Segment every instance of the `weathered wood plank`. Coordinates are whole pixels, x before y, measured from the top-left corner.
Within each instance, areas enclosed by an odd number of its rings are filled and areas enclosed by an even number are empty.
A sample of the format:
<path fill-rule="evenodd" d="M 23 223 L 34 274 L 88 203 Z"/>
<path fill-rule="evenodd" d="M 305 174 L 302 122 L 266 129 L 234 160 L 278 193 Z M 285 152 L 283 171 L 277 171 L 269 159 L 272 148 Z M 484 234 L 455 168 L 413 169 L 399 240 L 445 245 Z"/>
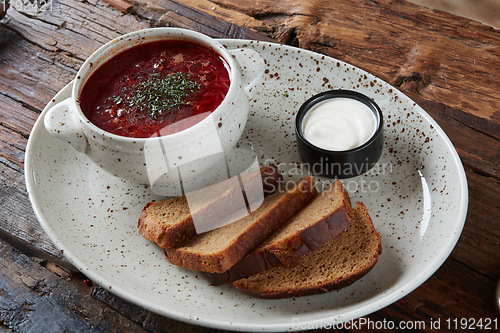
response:
<path fill-rule="evenodd" d="M 18 239 L 55 257 L 62 258 L 59 252 L 52 244 L 40 226 L 34 214 L 27 195 L 25 187 L 24 176 L 20 170 L 15 170 L 0 161 L 0 238 L 6 238 L 1 235 L 7 234 Z"/>
<path fill-rule="evenodd" d="M 465 318 L 472 318 L 477 320 L 481 318 L 489 318 L 493 319 L 497 317 L 494 294 L 496 284 L 489 279 L 475 273 L 462 264 L 453 260 L 448 260 L 432 277 L 413 292 L 392 305 L 381 310 L 376 313 L 384 318 L 397 322 L 404 321 L 425 321 L 428 332 L 430 321 L 441 318 L 442 324 L 441 328 L 446 329 L 444 321 Z"/>
<path fill-rule="evenodd" d="M 190 7 L 178 2 L 167 0 L 155 0 L 154 3 L 155 8 L 160 8 L 168 11 L 157 22 L 157 26 L 172 26 L 195 30 L 215 38 L 224 38 L 247 39 L 266 41 L 274 41 L 274 39 L 265 36 L 248 29 L 239 26 L 217 18 L 211 12 L 207 12 Z"/>
<path fill-rule="evenodd" d="M 483 174 L 500 179 L 500 156 L 498 153 L 500 150 L 500 140 L 489 135 L 478 129 L 466 125 L 458 119 L 451 116 L 460 112 L 442 103 L 426 100 L 420 95 L 412 93 L 406 93 L 411 98 L 430 114 L 443 129 L 454 145 L 462 160 L 463 164 L 471 168 L 477 172 Z"/>
<path fill-rule="evenodd" d="M 478 174 L 467 168 L 467 174 L 469 189 L 469 207 L 466 221 L 462 235 L 453 252 L 451 258 L 460 262 L 482 275 L 496 281 L 500 276 L 500 230 L 498 227 L 500 207 L 500 182 L 498 179 Z"/>
<path fill-rule="evenodd" d="M 38 111 L 34 111 L 27 107 L 21 102 L 13 100 L 10 96 L 5 96 L 0 93 L 0 103 L 5 112 L 0 113 L 0 126 L 4 128 L 20 134 L 23 138 L 27 138 L 28 133 L 30 133 L 32 127 L 39 115 Z"/>
<path fill-rule="evenodd" d="M 202 15 L 208 15 L 221 22 L 236 24 L 242 28 L 249 28 L 254 31 L 259 31 L 256 27 L 260 26 L 265 29 L 264 23 L 259 25 L 259 21 L 247 15 L 220 5 L 213 1 L 203 0 L 173 1 L 175 0 L 136 0 L 137 3 L 152 9 L 160 10 L 160 11 L 165 9 L 176 12 L 195 21 L 198 21 L 197 16 L 193 16 L 188 13 L 202 13 Z M 246 21 L 252 21 L 252 24 L 237 24 Z M 259 38 L 266 37 L 262 33 Z"/>
<path fill-rule="evenodd" d="M 90 296 L 80 291 L 72 285 L 31 260 L 7 244 L 0 240 L 0 268 L 0 322 L 6 327 L 18 332 L 145 332 L 142 328 L 121 315 L 115 312 Z"/>
<path fill-rule="evenodd" d="M 102 0 L 105 2 L 124 13 L 130 13 L 133 9 L 133 5 L 123 0 Z"/>
<path fill-rule="evenodd" d="M 16 249 L 36 262 L 43 264 L 50 270 L 54 272 L 59 272 L 61 277 L 67 277 L 69 273 L 75 273 L 79 271 L 62 256 L 52 254 L 33 244 L 15 236 L 2 228 L 0 228 L 0 239 Z"/>
<path fill-rule="evenodd" d="M 217 332 L 223 333 L 226 331 L 214 330 L 196 325 L 176 321 L 163 316 L 158 315 L 123 300 L 104 289 L 99 287 L 94 287 L 92 290 L 92 296 L 133 321 L 138 323 L 147 330 L 153 332 L 182 332 L 199 333 L 216 331 Z"/>
<path fill-rule="evenodd" d="M 10 12 L 11 20 L 7 22 L 6 26 L 19 34 L 23 38 L 44 49 L 53 52 L 65 52 L 69 55 L 83 62 L 89 55 L 104 43 L 120 35 L 133 31 L 150 27 L 149 22 L 142 20 L 132 15 L 124 15 L 109 5 L 101 2 L 90 3 L 67 0 L 53 2 L 53 11 L 43 11 L 33 16 L 28 16 L 18 12 Z"/>
<path fill-rule="evenodd" d="M 0 125 L 0 158 L 6 160 L 15 164 L 22 167 L 24 160 L 24 149 L 26 140 L 20 133 L 2 125 Z"/>
<path fill-rule="evenodd" d="M 31 110 L 40 112 L 53 95 L 64 86 L 65 82 L 69 82 L 76 73 L 76 70 L 58 61 L 41 48 L 34 45 L 7 28 L 0 26 L 0 58 L 2 75 L 0 75 L 0 94 L 5 108 L 3 112 L 4 121 L 6 117 L 14 118 L 21 113 Z M 29 115 L 30 119 L 20 119 L 16 122 L 26 122 L 20 127 L 24 129 L 32 127 L 34 115 Z M 13 22 L 12 18 L 9 22 Z"/>

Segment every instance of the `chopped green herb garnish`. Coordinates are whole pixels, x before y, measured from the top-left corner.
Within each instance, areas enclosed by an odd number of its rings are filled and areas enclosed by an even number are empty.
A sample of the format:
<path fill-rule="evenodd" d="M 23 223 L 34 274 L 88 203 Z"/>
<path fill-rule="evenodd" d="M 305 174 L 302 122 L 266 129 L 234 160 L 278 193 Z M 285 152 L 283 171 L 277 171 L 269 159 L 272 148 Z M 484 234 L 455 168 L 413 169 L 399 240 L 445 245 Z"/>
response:
<path fill-rule="evenodd" d="M 118 95 L 115 95 L 111 97 L 111 99 L 113 102 L 118 104 L 123 102 L 122 97 Z"/>
<path fill-rule="evenodd" d="M 175 107 L 185 104 L 189 95 L 200 89 L 200 84 L 190 80 L 190 75 L 181 73 L 174 73 L 161 78 L 159 74 L 151 74 L 147 80 L 135 86 L 131 96 L 127 99 L 127 103 L 131 106 L 137 106 L 145 109 L 150 116 L 155 117 L 159 113 L 168 111 Z M 121 98 L 114 96 L 112 101 L 121 102 Z"/>
<path fill-rule="evenodd" d="M 288 97 L 289 96 L 288 93 L 284 92 L 286 93 L 283 93 L 283 95 L 284 97 Z"/>

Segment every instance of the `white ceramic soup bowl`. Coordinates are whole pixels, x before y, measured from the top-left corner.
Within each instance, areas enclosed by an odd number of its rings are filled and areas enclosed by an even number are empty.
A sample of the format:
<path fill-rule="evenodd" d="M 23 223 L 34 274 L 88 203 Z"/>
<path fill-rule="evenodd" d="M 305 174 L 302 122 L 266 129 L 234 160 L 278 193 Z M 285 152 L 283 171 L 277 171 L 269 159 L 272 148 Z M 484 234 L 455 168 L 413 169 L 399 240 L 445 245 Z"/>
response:
<path fill-rule="evenodd" d="M 159 186 L 177 184 L 181 181 L 191 180 L 203 174 L 213 165 L 224 158 L 224 154 L 233 148 L 239 139 L 245 127 L 249 110 L 248 93 L 262 76 L 264 64 L 256 51 L 247 50 L 228 51 L 217 41 L 203 34 L 189 30 L 176 28 L 152 28 L 126 34 L 107 43 L 92 54 L 84 63 L 78 72 L 73 84 L 71 97 L 52 107 L 47 113 L 44 120 L 45 127 L 51 135 L 69 143 L 79 152 L 86 155 L 91 161 L 109 173 L 132 182 Z M 175 40 L 188 41 L 203 45 L 216 52 L 226 62 L 230 80 L 229 90 L 220 105 L 209 115 L 185 130 L 172 134 L 147 138 L 133 138 L 116 135 L 103 130 L 88 120 L 80 108 L 79 100 L 83 87 L 91 75 L 104 63 L 119 53 L 137 45 L 158 40 Z M 179 186 L 174 186 L 173 192 L 161 193 L 166 195 L 179 193 Z M 246 68 L 243 78 L 240 68 Z"/>

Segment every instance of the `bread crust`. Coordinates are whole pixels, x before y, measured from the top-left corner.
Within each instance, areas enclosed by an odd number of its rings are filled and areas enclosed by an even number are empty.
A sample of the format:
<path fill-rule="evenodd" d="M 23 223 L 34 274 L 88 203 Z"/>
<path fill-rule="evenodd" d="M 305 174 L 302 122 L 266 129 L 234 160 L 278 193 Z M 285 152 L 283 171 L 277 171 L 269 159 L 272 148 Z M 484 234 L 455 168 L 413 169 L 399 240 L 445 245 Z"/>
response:
<path fill-rule="evenodd" d="M 253 278 L 237 280 L 232 284 L 240 291 L 254 297 L 270 299 L 276 299 L 305 296 L 319 294 L 342 288 L 350 285 L 367 274 L 376 265 L 379 256 L 382 252 L 382 247 L 380 234 L 376 231 L 365 207 L 361 202 L 358 202 L 356 208 L 358 219 L 362 216 L 365 230 L 367 234 L 366 238 L 370 238 L 370 243 L 374 247 L 369 249 L 369 252 L 364 260 L 364 265 L 356 270 L 333 279 L 324 281 L 313 285 L 306 284 L 297 286 L 293 288 L 270 291 L 265 286 L 261 285 L 256 286 L 246 281 Z M 310 259 L 309 255 L 300 258 L 301 264 L 295 268 L 296 275 L 300 276 L 301 267 L 306 264 L 306 261 Z M 334 239 L 322 246 L 324 247 L 332 246 L 339 238 Z M 336 253 L 339 257 L 350 252 L 350 248 L 345 248 L 342 253 Z M 272 277 L 273 271 L 261 273 L 269 273 Z M 328 267 L 333 271 L 337 267 Z M 287 268 L 280 268 L 283 272 Z M 349 234 L 345 230 L 345 235 Z M 280 275 L 278 278 L 284 279 Z M 273 277 L 272 279 L 267 281 L 273 281 Z M 328 252 L 325 253 L 333 254 Z"/>
<path fill-rule="evenodd" d="M 316 223 L 296 234 L 292 237 L 270 246 L 267 250 L 274 254 L 285 267 L 293 267 L 299 265 L 299 257 L 310 251 L 317 250 L 320 246 L 338 235 L 348 227 L 354 213 L 351 205 L 350 198 L 347 192 L 340 181 L 337 180 L 331 187 L 326 190 L 324 194 L 331 195 L 330 190 L 340 194 L 342 198 L 342 205 L 331 214 L 320 220 Z"/>
<path fill-rule="evenodd" d="M 143 209 L 140 217 L 138 223 L 139 234 L 148 240 L 156 243 L 162 248 L 172 248 L 178 246 L 187 239 L 196 235 L 196 229 L 193 220 L 193 215 L 187 214 L 182 218 L 169 225 L 165 225 L 155 218 L 152 210 L 160 205 L 166 205 L 174 201 L 180 202 L 179 204 L 185 206 L 188 210 L 188 204 L 185 196 L 175 198 L 159 202 L 148 202 Z M 282 181 L 282 176 L 279 170 L 276 166 L 271 164 L 260 169 L 264 194 L 268 194 L 273 193 Z M 213 204 L 202 208 L 206 211 L 212 211 L 217 210 L 217 200 Z M 232 195 L 239 194 L 241 190 L 239 186 L 226 194 L 225 198 Z M 254 188 L 246 188 L 255 195 L 256 192 Z M 203 214 L 202 210 L 193 214 Z M 252 179 L 252 174 L 246 180 L 248 181 Z M 252 195 L 247 195 L 243 192 L 247 197 Z"/>
<path fill-rule="evenodd" d="M 292 290 L 288 290 L 284 292 L 268 293 L 257 292 L 239 287 L 236 287 L 239 291 L 253 297 L 267 299 L 280 299 L 287 298 L 308 296 L 327 293 L 331 291 L 340 289 L 348 286 L 352 284 L 356 281 L 360 279 L 368 273 L 376 264 L 377 260 L 375 260 L 368 266 L 363 269 L 352 274 L 341 280 L 337 281 L 332 281 L 321 286 L 316 288 L 300 288 Z"/>
<path fill-rule="evenodd" d="M 196 233 L 192 217 L 189 215 L 188 217 L 178 221 L 178 223 L 167 228 L 157 221 L 149 212 L 149 207 L 159 203 L 150 202 L 145 205 L 138 222 L 139 233 L 147 240 L 155 242 L 162 248 L 175 246 L 175 244 L 179 244 L 191 235 Z"/>
<path fill-rule="evenodd" d="M 266 270 L 282 265 L 289 267 L 293 267 L 299 265 L 299 258 L 309 252 L 317 249 L 322 245 L 333 238 L 338 235 L 348 227 L 349 223 L 353 216 L 353 211 L 348 194 L 340 181 L 336 181 L 328 190 L 332 190 L 339 194 L 342 204 L 323 218 L 316 221 L 312 224 L 289 237 L 273 243 L 258 247 L 244 257 L 232 267 L 224 273 L 211 273 L 205 272 L 205 276 L 209 279 L 210 283 L 215 286 L 230 283 L 243 278 L 254 275 Z M 303 210 L 307 210 L 306 206 Z"/>
<path fill-rule="evenodd" d="M 311 177 L 307 177 L 300 181 L 293 191 L 288 191 L 283 194 L 276 193 L 272 196 L 281 196 L 278 201 L 261 215 L 259 219 L 254 221 L 242 232 L 233 238 L 227 246 L 219 251 L 207 253 L 200 253 L 196 251 L 191 251 L 193 247 L 188 244 L 194 240 L 189 240 L 180 247 L 163 249 L 169 261 L 173 264 L 199 271 L 214 273 L 221 273 L 228 270 L 250 251 L 267 238 L 306 204 L 317 194 L 317 190 Z M 208 232 L 197 237 L 196 241 L 202 239 L 210 241 L 215 241 L 218 239 L 210 239 L 216 232 Z M 241 221 L 237 221 L 230 225 L 219 229 L 223 232 L 226 227 L 236 228 Z M 257 212 L 247 218 L 252 219 L 252 216 L 258 216 Z"/>

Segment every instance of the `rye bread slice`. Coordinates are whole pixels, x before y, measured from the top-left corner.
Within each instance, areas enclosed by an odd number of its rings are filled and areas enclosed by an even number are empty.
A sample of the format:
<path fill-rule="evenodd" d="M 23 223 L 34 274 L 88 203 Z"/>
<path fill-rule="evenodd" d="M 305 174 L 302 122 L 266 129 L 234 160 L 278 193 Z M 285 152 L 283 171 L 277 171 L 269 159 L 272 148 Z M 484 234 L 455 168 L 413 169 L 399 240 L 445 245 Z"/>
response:
<path fill-rule="evenodd" d="M 231 202 L 231 197 L 241 194 L 241 186 L 227 188 L 222 196 L 216 197 L 195 212 L 191 212 L 189 206 L 187 198 L 182 196 L 159 202 L 151 202 L 146 204 L 139 219 L 138 224 L 139 232 L 145 239 L 155 242 L 162 248 L 169 248 L 177 246 L 189 237 L 196 235 L 196 229 L 193 220 L 193 215 L 198 214 L 217 218 L 217 212 L 227 214 L 233 209 L 227 206 L 223 203 Z M 243 180 L 243 185 L 247 192 L 246 197 L 251 200 L 250 196 L 256 196 L 257 192 L 256 188 L 251 187 L 256 183 L 252 181 L 257 177 L 261 177 L 264 194 L 269 194 L 274 192 L 282 180 L 282 176 L 279 170 L 276 166 L 271 164 L 260 169 L 260 173 L 256 172 L 246 176 Z M 233 211 L 237 211 L 238 207 L 234 207 Z"/>
<path fill-rule="evenodd" d="M 195 236 L 187 240 L 178 247 L 164 249 L 167 258 L 173 264 L 199 271 L 208 272 L 225 272 L 249 252 L 267 238 L 304 206 L 318 193 L 312 177 L 307 177 L 292 186 L 287 186 L 287 190 L 277 192 L 265 198 L 262 204 L 257 210 L 236 222 Z"/>
<path fill-rule="evenodd" d="M 293 267 L 299 264 L 299 257 L 311 251 L 318 249 L 321 245 L 337 236 L 349 226 L 349 222 L 353 216 L 353 212 L 349 196 L 341 182 L 337 180 L 300 211 L 291 218 L 287 223 L 283 225 L 272 235 L 251 252 L 246 255 L 226 272 L 220 273 L 204 273 L 210 282 L 214 286 L 233 282 L 242 278 L 254 275 L 282 264 L 287 267 Z"/>
<path fill-rule="evenodd" d="M 300 264 L 292 269 L 281 266 L 271 269 L 250 277 L 236 281 L 233 284 L 238 290 L 254 297 L 275 299 L 310 295 L 322 293 L 348 286 L 368 273 L 375 265 L 382 250 L 380 234 L 375 230 L 366 207 L 359 201 L 354 211 L 354 217 L 351 221 L 349 227 L 342 233 L 316 250 L 308 253 L 300 258 Z"/>

